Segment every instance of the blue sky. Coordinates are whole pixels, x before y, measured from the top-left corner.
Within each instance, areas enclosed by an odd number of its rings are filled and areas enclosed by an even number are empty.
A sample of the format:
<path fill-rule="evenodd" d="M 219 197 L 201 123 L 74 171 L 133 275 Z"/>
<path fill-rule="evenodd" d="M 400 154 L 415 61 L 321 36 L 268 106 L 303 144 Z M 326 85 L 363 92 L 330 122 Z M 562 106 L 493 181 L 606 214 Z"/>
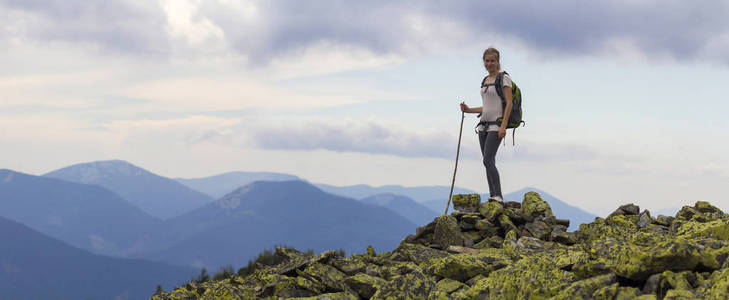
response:
<path fill-rule="evenodd" d="M 528 1 L 519 3 L 472 1 L 236 1 L 232 0 L 90 1 L 70 0 L 28 1 L 0 0 L 0 65 L 0 167 L 37 175 L 78 162 L 120 158 L 169 177 L 201 177 L 234 170 L 286 172 L 317 182 L 339 185 L 359 184 L 450 185 L 460 120 L 459 102 L 479 105 L 478 84 L 485 73 L 479 57 L 487 46 L 500 48 L 503 66 L 524 91 L 524 116 L 528 126 L 518 130 L 515 148 L 509 138 L 497 157 L 505 192 L 532 185 L 594 213 L 606 214 L 622 203 L 633 202 L 652 210 L 665 210 L 706 199 L 729 211 L 729 203 L 721 189 L 729 179 L 728 102 L 729 54 L 729 5 L 724 1 L 705 1 L 700 4 L 683 1 Z M 486 193 L 487 187 L 474 132 L 475 116 L 466 116 L 458 185 Z"/>

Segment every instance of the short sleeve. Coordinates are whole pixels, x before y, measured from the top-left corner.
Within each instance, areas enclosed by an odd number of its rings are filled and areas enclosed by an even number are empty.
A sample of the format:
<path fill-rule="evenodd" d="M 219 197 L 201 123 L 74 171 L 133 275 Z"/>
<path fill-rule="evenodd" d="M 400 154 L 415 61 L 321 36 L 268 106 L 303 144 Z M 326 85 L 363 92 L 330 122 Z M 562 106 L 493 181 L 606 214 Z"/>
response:
<path fill-rule="evenodd" d="M 510 76 L 508 74 L 504 74 L 502 81 L 502 85 L 505 87 L 512 87 L 512 82 Z"/>

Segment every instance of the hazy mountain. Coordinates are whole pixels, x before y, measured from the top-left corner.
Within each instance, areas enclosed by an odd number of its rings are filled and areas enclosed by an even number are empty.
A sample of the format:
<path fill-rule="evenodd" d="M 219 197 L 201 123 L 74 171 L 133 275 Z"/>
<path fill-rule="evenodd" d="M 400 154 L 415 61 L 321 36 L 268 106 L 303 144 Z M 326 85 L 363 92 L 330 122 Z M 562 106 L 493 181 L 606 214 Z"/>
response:
<path fill-rule="evenodd" d="M 208 177 L 191 179 L 177 178 L 175 180 L 190 188 L 208 195 L 216 199 L 218 199 L 239 188 L 255 181 L 282 181 L 301 180 L 299 177 L 287 174 L 266 172 L 230 172 Z"/>
<path fill-rule="evenodd" d="M 168 290 L 187 281 L 200 270 L 194 268 L 174 266 L 142 260 L 121 259 L 95 255 L 46 236 L 22 224 L 0 217 L 0 272 L 0 299 L 145 299 L 154 293 L 157 284 Z"/>
<path fill-rule="evenodd" d="M 220 265 L 231 264 L 239 268 L 263 250 L 283 244 L 301 249 L 312 249 L 319 252 L 329 249 L 343 249 L 348 252 L 362 252 L 369 244 L 379 251 L 391 251 L 407 234 L 414 233 L 416 225 L 386 208 L 362 203 L 356 200 L 328 194 L 309 184 L 301 181 L 286 181 L 282 182 L 255 182 L 236 190 L 217 201 L 199 209 L 166 221 L 155 248 L 167 248 L 143 256 L 151 259 L 183 264 L 204 265 L 211 269 L 217 269 Z"/>
<path fill-rule="evenodd" d="M 392 194 L 380 194 L 361 199 L 360 202 L 381 206 L 389 209 L 397 214 L 402 216 L 419 226 L 423 226 L 433 221 L 439 214 L 414 201 L 411 198 L 404 196 Z"/>
<path fill-rule="evenodd" d="M 74 182 L 88 184 L 97 184 L 116 193 L 124 199 L 151 215 L 162 219 L 166 219 L 192 210 L 214 201 L 212 197 L 189 188 L 174 180 L 151 173 L 128 162 L 117 160 L 77 164 L 48 173 L 43 176 Z"/>
<path fill-rule="evenodd" d="M 516 201 L 521 202 L 524 196 L 527 192 L 532 191 L 539 193 L 542 199 L 546 201 L 550 206 L 554 214 L 558 218 L 570 220 L 570 225 L 567 231 L 574 231 L 578 229 L 580 224 L 593 222 L 596 216 L 577 207 L 569 204 L 541 190 L 531 187 L 527 187 L 520 190 L 504 195 L 504 200 L 509 201 Z"/>
<path fill-rule="evenodd" d="M 374 187 L 362 184 L 342 187 L 323 184 L 316 184 L 317 187 L 328 193 L 358 199 L 360 199 L 379 194 L 391 194 L 402 195 L 410 198 L 419 203 L 436 199 L 442 196 L 443 201 L 443 209 L 445 208 L 445 204 L 448 199 L 450 191 L 450 186 L 429 186 L 407 187 L 396 185 L 389 185 Z M 453 194 L 470 194 L 475 192 L 464 188 L 454 187 Z"/>
<path fill-rule="evenodd" d="M 121 255 L 132 248 L 139 246 L 138 242 L 145 231 L 160 225 L 161 221 L 147 214 L 110 191 L 99 186 L 81 184 L 45 177 L 34 176 L 7 170 L 0 170 L 0 216 L 15 220 L 45 234 L 63 241 L 77 247 L 104 254 Z"/>

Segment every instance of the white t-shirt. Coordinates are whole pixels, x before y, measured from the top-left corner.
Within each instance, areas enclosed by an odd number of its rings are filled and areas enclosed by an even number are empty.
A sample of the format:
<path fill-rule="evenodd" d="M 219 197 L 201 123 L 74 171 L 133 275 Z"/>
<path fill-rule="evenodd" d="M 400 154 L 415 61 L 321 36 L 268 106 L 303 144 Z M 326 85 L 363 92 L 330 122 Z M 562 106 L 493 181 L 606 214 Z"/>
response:
<path fill-rule="evenodd" d="M 495 78 L 492 80 L 490 79 L 485 82 L 485 86 L 481 88 L 480 93 L 482 98 L 483 106 L 482 104 L 483 109 L 480 121 L 489 122 L 497 121 L 497 119 L 503 117 L 503 109 L 501 99 L 496 91 L 496 88 L 494 84 Z M 502 87 L 512 87 L 512 83 L 508 74 L 503 74 Z M 498 131 L 499 125 L 489 125 L 486 131 Z M 479 126 L 479 131 L 482 131 L 482 126 Z"/>

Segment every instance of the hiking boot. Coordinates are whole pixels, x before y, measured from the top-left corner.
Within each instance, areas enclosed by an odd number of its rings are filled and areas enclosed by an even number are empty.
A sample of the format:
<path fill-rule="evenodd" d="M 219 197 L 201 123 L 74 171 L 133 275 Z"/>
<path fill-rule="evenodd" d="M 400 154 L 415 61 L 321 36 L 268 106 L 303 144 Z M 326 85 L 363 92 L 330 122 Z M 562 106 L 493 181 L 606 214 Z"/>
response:
<path fill-rule="evenodd" d="M 502 196 L 492 196 L 488 198 L 488 201 L 492 201 L 497 202 L 503 204 L 504 202 L 502 198 Z"/>

